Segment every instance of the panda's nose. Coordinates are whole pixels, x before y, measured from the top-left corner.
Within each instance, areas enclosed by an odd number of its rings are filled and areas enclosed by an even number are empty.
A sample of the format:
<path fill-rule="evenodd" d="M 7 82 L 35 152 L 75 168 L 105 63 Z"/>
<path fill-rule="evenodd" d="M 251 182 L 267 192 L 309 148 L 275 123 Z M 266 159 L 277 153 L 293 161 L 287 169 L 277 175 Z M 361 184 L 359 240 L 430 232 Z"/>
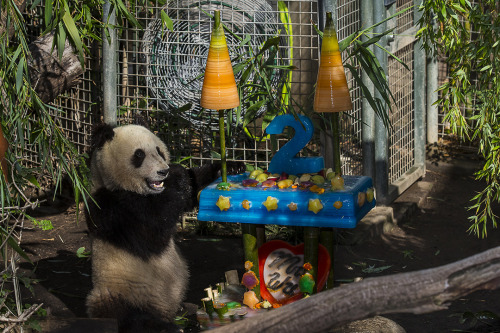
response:
<path fill-rule="evenodd" d="M 168 175 L 169 169 L 167 168 L 168 169 L 163 169 L 156 172 L 160 175 L 160 176 L 165 177 Z"/>

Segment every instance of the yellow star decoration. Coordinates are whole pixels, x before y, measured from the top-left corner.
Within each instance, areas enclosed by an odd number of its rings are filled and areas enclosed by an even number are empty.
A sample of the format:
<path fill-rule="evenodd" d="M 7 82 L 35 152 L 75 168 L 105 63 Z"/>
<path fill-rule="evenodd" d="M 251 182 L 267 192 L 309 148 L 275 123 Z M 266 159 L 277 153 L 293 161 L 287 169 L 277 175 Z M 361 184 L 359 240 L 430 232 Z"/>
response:
<path fill-rule="evenodd" d="M 221 195 L 220 195 L 216 203 L 216 204 L 220 209 L 222 211 L 227 211 L 230 207 L 230 199 L 229 197 L 225 197 Z"/>
<path fill-rule="evenodd" d="M 323 209 L 323 206 L 320 200 L 318 199 L 310 199 L 308 205 L 308 210 L 313 212 L 316 214 L 321 210 Z"/>
<path fill-rule="evenodd" d="M 266 200 L 266 201 L 263 202 L 263 204 L 267 209 L 268 211 L 275 210 L 278 208 L 278 202 L 277 198 L 269 196 L 268 196 Z"/>

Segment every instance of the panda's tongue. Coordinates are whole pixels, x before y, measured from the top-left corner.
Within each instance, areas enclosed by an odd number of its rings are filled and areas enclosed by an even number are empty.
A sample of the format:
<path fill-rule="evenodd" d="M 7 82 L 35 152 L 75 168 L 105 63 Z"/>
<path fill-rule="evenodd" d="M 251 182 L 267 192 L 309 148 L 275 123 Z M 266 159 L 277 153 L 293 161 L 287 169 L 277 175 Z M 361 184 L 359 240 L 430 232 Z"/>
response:
<path fill-rule="evenodd" d="M 163 188 L 163 181 L 151 181 L 150 184 L 153 188 Z"/>

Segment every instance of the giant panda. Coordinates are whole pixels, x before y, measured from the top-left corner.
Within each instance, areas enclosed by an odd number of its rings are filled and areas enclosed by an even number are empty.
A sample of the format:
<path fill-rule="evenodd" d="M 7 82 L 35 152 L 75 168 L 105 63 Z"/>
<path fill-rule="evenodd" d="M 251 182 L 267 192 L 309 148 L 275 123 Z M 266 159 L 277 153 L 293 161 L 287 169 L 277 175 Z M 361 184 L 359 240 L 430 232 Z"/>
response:
<path fill-rule="evenodd" d="M 178 251 L 174 238 L 177 223 L 184 212 L 192 210 L 197 205 L 197 192 L 219 176 L 220 164 L 208 164 L 198 168 L 187 169 L 179 165 L 170 164 L 169 153 L 165 144 L 149 130 L 139 125 L 128 125 L 117 127 L 101 124 L 94 129 L 91 138 L 90 165 L 92 187 L 86 215 L 87 225 L 92 242 L 92 275 L 93 287 L 86 301 L 89 317 L 117 318 L 120 332 L 158 332 L 175 328 L 172 322 L 183 300 L 189 277 L 187 264 Z M 228 163 L 228 173 L 244 172 L 242 162 Z"/>

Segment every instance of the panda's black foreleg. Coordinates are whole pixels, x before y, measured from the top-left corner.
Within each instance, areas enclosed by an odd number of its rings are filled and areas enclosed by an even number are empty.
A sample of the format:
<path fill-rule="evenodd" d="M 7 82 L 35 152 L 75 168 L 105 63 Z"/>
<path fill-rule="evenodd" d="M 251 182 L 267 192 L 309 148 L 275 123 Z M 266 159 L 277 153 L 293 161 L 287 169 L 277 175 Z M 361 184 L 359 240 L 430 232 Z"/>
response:
<path fill-rule="evenodd" d="M 134 311 L 127 312 L 127 315 L 120 319 L 118 325 L 119 325 L 118 329 L 119 333 L 177 333 L 182 331 L 178 326 L 173 323 L 166 321 L 155 315 L 151 313 L 138 309 L 134 309 Z"/>
<path fill-rule="evenodd" d="M 219 177 L 221 176 L 221 169 L 222 167 L 220 162 L 215 162 L 211 164 L 206 164 L 200 167 L 190 169 L 192 180 L 193 178 L 193 188 L 196 194 L 201 190 Z M 243 162 L 232 161 L 228 161 L 226 165 L 227 165 L 227 172 L 229 175 L 243 173 L 246 168 Z"/>

